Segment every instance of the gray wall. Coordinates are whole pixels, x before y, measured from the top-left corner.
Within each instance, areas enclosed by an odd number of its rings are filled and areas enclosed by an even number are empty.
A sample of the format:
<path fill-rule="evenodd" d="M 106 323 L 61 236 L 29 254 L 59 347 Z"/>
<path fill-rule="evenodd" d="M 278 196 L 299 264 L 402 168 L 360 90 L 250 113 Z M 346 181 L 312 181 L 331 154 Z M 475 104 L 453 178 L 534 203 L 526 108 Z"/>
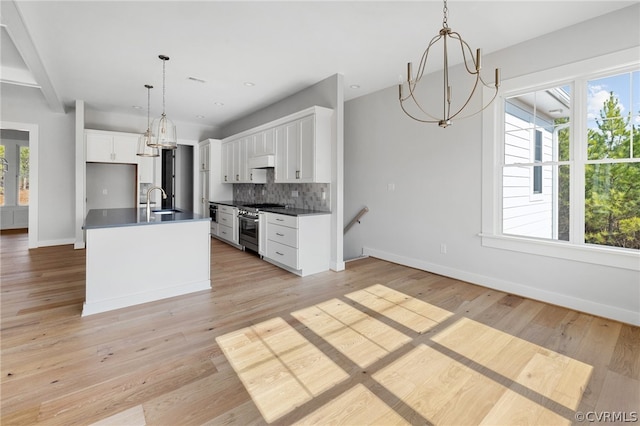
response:
<path fill-rule="evenodd" d="M 41 92 L 37 89 L 3 84 L 1 100 L 2 112 L 2 121 L 38 124 L 39 135 L 38 206 L 41 211 L 38 218 L 38 233 L 37 240 L 43 245 L 62 243 L 72 243 L 74 239 L 75 195 L 75 145 L 74 114 L 60 114 L 50 112 Z"/>
<path fill-rule="evenodd" d="M 136 191 L 136 166 L 132 164 L 117 164 L 95 163 L 88 163 L 86 166 L 86 199 L 87 211 L 94 209 L 117 208 L 133 208 L 137 206 Z"/>
<path fill-rule="evenodd" d="M 482 115 L 456 122 L 446 129 L 413 121 L 402 113 L 398 104 L 396 86 L 385 90 L 347 102 L 345 108 L 345 218 L 353 217 L 365 204 L 371 211 L 345 237 L 345 258 L 358 257 L 364 249 L 385 258 L 496 288 L 510 288 L 514 293 L 545 294 L 552 303 L 564 304 L 569 299 L 576 307 L 599 306 L 603 312 L 621 312 L 631 316 L 640 312 L 639 273 L 634 271 L 482 247 L 479 235 L 481 228 L 481 177 Z M 640 4 L 485 57 L 484 69 L 491 70 L 499 63 L 505 79 L 636 46 L 640 38 L 638 20 Z M 447 254 L 440 253 L 441 244 L 447 244 Z M 395 185 L 395 191 L 389 191 L 389 184 Z M 615 27 L 615 38 L 610 32 Z"/>

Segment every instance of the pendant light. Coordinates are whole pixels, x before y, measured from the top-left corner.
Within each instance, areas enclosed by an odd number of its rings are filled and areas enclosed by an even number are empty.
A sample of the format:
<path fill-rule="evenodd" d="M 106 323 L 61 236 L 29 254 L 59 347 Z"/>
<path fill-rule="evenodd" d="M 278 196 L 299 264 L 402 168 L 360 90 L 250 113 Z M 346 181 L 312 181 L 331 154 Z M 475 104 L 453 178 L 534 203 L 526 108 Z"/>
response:
<path fill-rule="evenodd" d="M 152 137 L 150 117 L 150 90 L 154 87 L 150 85 L 146 85 L 143 87 L 147 88 L 148 94 L 147 121 L 147 130 L 139 137 L 137 155 L 144 157 L 159 157 L 159 148 L 150 145 L 152 142 Z"/>
<path fill-rule="evenodd" d="M 163 90 L 162 113 L 160 117 L 155 119 L 152 126 L 152 132 L 153 136 L 151 146 L 166 149 L 177 149 L 177 143 L 176 128 L 173 122 L 167 118 L 165 111 L 166 77 L 166 63 L 170 58 L 164 55 L 159 55 L 159 57 L 163 62 Z"/>
<path fill-rule="evenodd" d="M 399 83 L 399 97 L 401 108 L 408 116 L 417 121 L 428 123 L 437 123 L 441 127 L 445 128 L 452 124 L 453 118 L 463 118 L 458 116 L 469 104 L 477 89 L 484 87 L 493 91 L 493 95 L 489 101 L 474 112 L 468 113 L 464 118 L 474 115 L 482 111 L 490 105 L 497 96 L 500 81 L 499 69 L 495 68 L 495 81 L 492 85 L 485 83 L 480 74 L 481 66 L 481 50 L 477 49 L 475 57 L 470 47 L 462 38 L 459 33 L 452 31 L 447 22 L 448 16 L 447 0 L 444 0 L 443 17 L 443 26 L 437 35 L 433 37 L 423 54 L 415 77 L 412 76 L 412 63 L 407 63 L 407 81 Z M 417 89 L 419 83 L 425 72 L 430 49 L 440 41 L 443 41 L 443 51 L 444 61 L 443 80 L 441 96 L 442 102 L 442 111 L 441 115 L 432 114 L 418 101 L 419 93 Z M 467 98 L 452 109 L 453 90 L 449 78 L 449 56 L 448 45 L 449 39 L 455 45 L 459 45 L 466 72 L 472 77 L 470 85 L 472 88 Z M 437 97 L 436 93 L 425 97 L 427 99 Z M 405 84 L 408 90 L 405 97 L 403 90 Z M 407 108 L 405 103 L 412 104 Z"/>

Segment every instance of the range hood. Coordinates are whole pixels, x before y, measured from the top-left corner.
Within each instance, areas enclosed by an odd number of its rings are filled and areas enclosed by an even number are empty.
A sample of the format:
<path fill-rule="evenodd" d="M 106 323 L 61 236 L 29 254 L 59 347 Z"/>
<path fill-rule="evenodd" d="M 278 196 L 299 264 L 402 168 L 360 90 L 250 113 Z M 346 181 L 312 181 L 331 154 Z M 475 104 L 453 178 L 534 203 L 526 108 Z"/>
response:
<path fill-rule="evenodd" d="M 262 156 L 257 156 L 249 158 L 248 164 L 251 169 L 271 168 L 275 167 L 275 155 L 260 155 Z"/>

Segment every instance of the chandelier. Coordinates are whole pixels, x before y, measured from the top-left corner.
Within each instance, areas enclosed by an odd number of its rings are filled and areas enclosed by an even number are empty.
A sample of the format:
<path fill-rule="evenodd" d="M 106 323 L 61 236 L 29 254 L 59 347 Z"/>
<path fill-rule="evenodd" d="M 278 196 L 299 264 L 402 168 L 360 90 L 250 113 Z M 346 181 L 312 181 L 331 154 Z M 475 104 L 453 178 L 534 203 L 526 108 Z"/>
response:
<path fill-rule="evenodd" d="M 448 25 L 448 13 L 447 0 L 444 0 L 443 15 L 444 13 L 442 28 L 436 36 L 432 38 L 423 54 L 415 77 L 412 76 L 412 63 L 407 63 L 407 82 L 401 81 L 399 85 L 399 97 L 400 105 L 405 114 L 417 121 L 428 123 L 437 123 L 441 127 L 445 128 L 452 124 L 452 119 L 466 118 L 477 114 L 489 106 L 497 96 L 500 77 L 498 68 L 495 69 L 495 83 L 491 85 L 487 84 L 480 75 L 481 65 L 481 50 L 477 48 L 475 58 L 471 48 L 462 38 L 459 33 L 453 31 Z M 425 73 L 429 52 L 439 41 L 443 41 L 443 58 L 444 62 L 442 90 L 442 111 L 441 115 L 429 113 L 418 100 L 418 84 Z M 450 40 L 454 45 L 458 43 L 462 53 L 462 57 L 466 71 L 472 80 L 467 84 L 471 85 L 470 93 L 462 103 L 456 103 L 452 110 L 453 90 L 449 78 L 449 44 Z M 462 117 L 458 117 L 469 104 L 477 89 L 483 87 L 494 90 L 492 98 L 478 110 Z M 403 88 L 406 84 L 407 91 L 405 96 Z M 413 105 L 408 108 L 405 104 Z"/>
<path fill-rule="evenodd" d="M 147 88 L 148 93 L 147 122 L 147 130 L 139 137 L 137 155 L 144 157 L 159 157 L 159 150 L 157 147 L 151 146 L 153 135 L 152 137 L 150 118 L 150 90 L 154 87 L 150 85 L 146 85 L 143 87 Z"/>
<path fill-rule="evenodd" d="M 163 90 L 162 113 L 159 118 L 154 119 L 152 130 L 153 137 L 152 142 L 149 146 L 167 149 L 177 149 L 177 143 L 176 128 L 173 122 L 167 118 L 165 111 L 166 85 L 165 83 L 166 77 L 166 63 L 170 58 L 164 55 L 159 55 L 159 57 L 163 62 Z"/>

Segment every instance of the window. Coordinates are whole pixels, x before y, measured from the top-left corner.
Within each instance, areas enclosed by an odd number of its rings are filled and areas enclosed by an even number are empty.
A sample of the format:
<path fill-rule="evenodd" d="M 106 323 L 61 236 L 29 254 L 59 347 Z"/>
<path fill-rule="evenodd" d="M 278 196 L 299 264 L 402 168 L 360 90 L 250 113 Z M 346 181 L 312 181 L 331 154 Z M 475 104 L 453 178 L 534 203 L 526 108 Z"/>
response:
<path fill-rule="evenodd" d="M 503 234 L 531 237 L 568 240 L 567 221 L 569 163 L 568 158 L 568 137 L 569 115 L 571 99 L 569 86 L 547 88 L 504 98 L 504 161 L 502 173 L 502 230 Z"/>
<path fill-rule="evenodd" d="M 542 166 L 533 166 L 533 194 L 542 194 Z M 535 134 L 535 144 L 534 151 L 535 155 L 534 162 L 538 163 L 542 162 L 542 131 L 536 129 Z"/>
<path fill-rule="evenodd" d="M 636 52 L 624 51 L 503 82 L 500 95 L 484 115 L 483 156 L 483 245 L 542 254 L 640 270 L 640 113 L 640 70 Z"/>
<path fill-rule="evenodd" d="M 0 178 L 0 206 L 15 207 L 15 206 L 24 207 L 29 206 L 29 159 L 30 151 L 25 141 L 11 140 L 2 140 L 0 147 L 0 169 L 1 173 Z"/>
<path fill-rule="evenodd" d="M 29 202 L 29 146 L 19 146 L 19 164 L 18 187 L 18 206 L 28 206 Z"/>

